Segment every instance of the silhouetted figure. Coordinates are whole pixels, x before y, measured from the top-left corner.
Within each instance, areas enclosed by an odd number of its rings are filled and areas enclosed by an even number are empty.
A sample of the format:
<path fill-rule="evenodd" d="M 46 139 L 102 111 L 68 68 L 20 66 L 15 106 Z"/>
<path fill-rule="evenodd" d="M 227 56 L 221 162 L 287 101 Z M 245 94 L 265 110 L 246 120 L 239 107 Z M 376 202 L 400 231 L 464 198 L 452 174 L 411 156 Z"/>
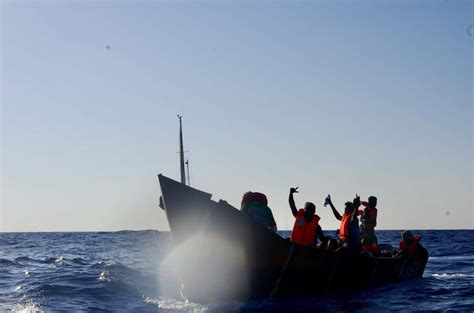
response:
<path fill-rule="evenodd" d="M 249 215 L 262 224 L 266 227 L 275 232 L 277 231 L 277 226 L 275 221 L 271 210 L 268 206 L 268 201 L 266 195 L 262 193 L 249 191 L 243 195 L 241 203 L 241 211 Z"/>
<path fill-rule="evenodd" d="M 421 241 L 421 237 L 412 234 L 411 231 L 406 231 L 402 232 L 402 240 L 400 241 L 399 248 L 399 253 L 403 255 L 411 255 L 416 254 L 420 252 L 424 249 L 419 242 Z"/>
<path fill-rule="evenodd" d="M 361 237 L 361 254 L 362 254 L 370 256 L 377 256 L 381 253 L 379 253 L 377 244 L 366 237 Z"/>
<path fill-rule="evenodd" d="M 376 227 L 377 223 L 377 199 L 375 196 L 371 196 L 368 198 L 368 202 L 362 201 L 361 203 L 364 207 L 362 216 L 361 217 L 360 231 L 360 235 L 367 243 L 369 246 L 373 243 L 377 244 L 378 242 L 375 232 L 374 228 Z"/>
<path fill-rule="evenodd" d="M 330 206 L 336 219 L 341 220 L 341 225 L 339 231 L 340 246 L 350 251 L 356 252 L 360 252 L 360 238 L 359 221 L 357 216 L 363 214 L 358 209 L 360 205 L 360 199 L 357 195 L 353 202 L 346 202 L 345 205 L 344 213 L 342 217 L 334 206 L 329 195 L 327 201 Z"/>
<path fill-rule="evenodd" d="M 312 245 L 316 246 L 319 238 L 322 242 L 325 238 L 321 227 L 319 224 L 320 217 L 315 214 L 316 207 L 313 203 L 309 202 L 305 202 L 304 208 L 297 209 L 295 203 L 293 195 L 294 193 L 298 193 L 297 188 L 290 188 L 289 201 L 289 205 L 291 209 L 293 215 L 296 219 L 294 225 L 290 238 L 291 242 L 304 245 Z"/>

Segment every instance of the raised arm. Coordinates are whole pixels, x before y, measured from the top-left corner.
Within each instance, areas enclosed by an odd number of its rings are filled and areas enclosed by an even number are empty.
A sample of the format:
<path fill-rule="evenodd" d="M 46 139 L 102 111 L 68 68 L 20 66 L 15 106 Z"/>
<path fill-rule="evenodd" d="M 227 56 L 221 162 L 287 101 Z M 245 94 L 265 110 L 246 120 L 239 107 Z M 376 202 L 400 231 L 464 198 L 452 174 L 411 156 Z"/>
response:
<path fill-rule="evenodd" d="M 354 209 L 352 213 L 351 220 L 352 222 L 359 214 L 359 210 L 358 210 L 361 204 L 360 198 L 356 193 L 356 198 L 354 198 L 353 203 Z"/>
<path fill-rule="evenodd" d="M 298 211 L 296 207 L 293 195 L 294 193 L 298 193 L 297 189 L 299 188 L 297 187 L 295 188 L 290 188 L 289 201 L 289 203 L 293 216 L 296 217 L 298 213 Z"/>
<path fill-rule="evenodd" d="M 327 202 L 330 206 L 334 215 L 338 220 L 342 220 L 342 217 L 336 209 L 333 204 L 331 198 L 330 200 L 330 196 L 327 201 Z"/>

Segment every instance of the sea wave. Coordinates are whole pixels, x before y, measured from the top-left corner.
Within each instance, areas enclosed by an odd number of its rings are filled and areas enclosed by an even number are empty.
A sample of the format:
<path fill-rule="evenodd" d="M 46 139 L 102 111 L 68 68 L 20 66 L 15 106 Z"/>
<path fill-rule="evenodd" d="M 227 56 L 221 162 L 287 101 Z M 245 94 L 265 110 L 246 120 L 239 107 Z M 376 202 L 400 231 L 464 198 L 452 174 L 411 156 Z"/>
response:
<path fill-rule="evenodd" d="M 31 257 L 24 256 L 20 256 L 22 257 L 18 257 L 13 260 L 16 262 L 37 262 L 38 260 L 30 258 Z"/>
<path fill-rule="evenodd" d="M 12 312 L 23 313 L 41 313 L 43 312 L 37 304 L 31 300 L 26 300 L 21 303 L 15 304 L 11 309 Z"/>
<path fill-rule="evenodd" d="M 463 273 L 455 273 L 451 274 L 445 273 L 437 274 L 439 273 L 434 273 L 433 275 L 432 273 L 432 277 L 443 279 L 463 278 L 470 278 L 474 277 L 474 275 L 467 274 Z"/>
<path fill-rule="evenodd" d="M 8 266 L 17 266 L 18 264 L 17 262 L 6 259 L 0 259 L 0 265 L 5 266 L 5 267 Z"/>
<path fill-rule="evenodd" d="M 98 278 L 98 281 L 101 282 L 109 282 L 111 281 L 110 274 L 108 271 L 104 271 L 102 272 L 101 272 Z"/>
<path fill-rule="evenodd" d="M 454 255 L 456 256 L 450 255 L 446 255 L 444 256 L 431 256 L 430 255 L 429 260 L 474 260 L 474 255 Z"/>
<path fill-rule="evenodd" d="M 165 299 L 161 298 L 153 299 L 145 297 L 144 302 L 147 304 L 157 305 L 156 306 L 159 310 L 163 312 L 183 312 L 183 311 L 196 313 L 205 312 L 206 307 L 200 304 L 184 301 L 173 299 Z"/>
<path fill-rule="evenodd" d="M 123 266 L 120 262 L 113 260 L 100 260 L 96 262 L 95 261 L 94 266 L 103 266 L 107 267 L 116 266 Z"/>
<path fill-rule="evenodd" d="M 73 293 L 77 288 L 65 285 L 57 284 L 45 284 L 37 287 L 33 289 L 33 291 L 42 294 L 51 294 L 55 296 L 61 295 L 65 295 Z"/>
<path fill-rule="evenodd" d="M 218 302 L 203 305 L 186 301 L 180 296 L 181 286 L 176 265 L 166 263 L 166 257 L 171 251 L 171 237 L 169 232 L 146 231 L 126 231 L 118 233 L 114 232 L 98 233 L 38 233 L 10 234 L 0 233 L 0 244 L 5 241 L 19 243 L 14 248 L 0 249 L 0 311 L 30 312 L 79 311 L 182 312 L 225 312 L 298 311 L 302 312 L 317 311 L 361 311 L 380 312 L 389 310 L 406 311 L 415 301 L 418 309 L 427 311 L 438 310 L 472 311 L 474 283 L 474 251 L 464 242 L 474 238 L 474 232 L 455 232 L 433 231 L 422 233 L 424 245 L 433 257 L 429 259 L 423 279 L 370 289 L 370 294 L 361 293 L 357 295 L 328 297 L 288 301 Z M 398 242 L 400 232 L 382 231 L 378 233 L 380 242 Z"/>
<path fill-rule="evenodd" d="M 47 265 L 51 264 L 62 265 L 88 265 L 88 260 L 78 257 L 69 258 L 61 255 L 57 257 L 47 257 L 43 259 L 38 259 L 26 256 L 16 257 L 13 262 L 14 264 L 24 266 L 30 265 L 41 264 Z M 8 262 L 12 262 L 8 260 L 0 260 L 0 264 Z"/>

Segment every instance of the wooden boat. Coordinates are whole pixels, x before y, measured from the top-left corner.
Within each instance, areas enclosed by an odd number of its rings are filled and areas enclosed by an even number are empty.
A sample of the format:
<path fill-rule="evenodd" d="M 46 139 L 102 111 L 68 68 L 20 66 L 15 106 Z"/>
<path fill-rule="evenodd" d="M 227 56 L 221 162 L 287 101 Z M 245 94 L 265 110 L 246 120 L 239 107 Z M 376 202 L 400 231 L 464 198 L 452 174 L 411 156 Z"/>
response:
<path fill-rule="evenodd" d="M 183 283 L 183 295 L 189 300 L 202 303 L 218 300 L 240 300 L 297 297 L 310 297 L 329 291 L 396 282 L 403 280 L 422 277 L 429 254 L 424 250 L 417 255 L 400 257 L 372 257 L 324 250 L 313 247 L 296 245 L 269 230 L 223 200 L 216 202 L 211 199 L 211 194 L 192 188 L 162 175 L 158 175 L 162 194 L 162 206 L 166 213 L 174 244 L 173 260 Z"/>

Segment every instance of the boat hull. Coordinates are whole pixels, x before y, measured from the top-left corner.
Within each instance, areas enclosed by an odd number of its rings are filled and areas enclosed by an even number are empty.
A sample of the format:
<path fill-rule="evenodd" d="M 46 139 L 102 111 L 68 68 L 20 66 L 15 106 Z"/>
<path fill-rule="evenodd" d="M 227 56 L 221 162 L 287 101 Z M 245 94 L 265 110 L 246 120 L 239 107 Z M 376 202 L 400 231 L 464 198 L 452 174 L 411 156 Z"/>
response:
<path fill-rule="evenodd" d="M 183 294 L 187 299 L 197 302 L 206 302 L 220 300 L 242 300 L 268 298 L 280 298 L 314 296 L 332 290 L 395 282 L 402 280 L 422 277 L 428 258 L 427 251 L 414 256 L 377 258 L 338 252 L 327 251 L 306 246 L 296 245 L 267 229 L 263 226 L 224 201 L 215 202 L 211 200 L 211 194 L 197 190 L 159 174 L 164 207 L 174 243 L 173 260 L 183 283 Z"/>

